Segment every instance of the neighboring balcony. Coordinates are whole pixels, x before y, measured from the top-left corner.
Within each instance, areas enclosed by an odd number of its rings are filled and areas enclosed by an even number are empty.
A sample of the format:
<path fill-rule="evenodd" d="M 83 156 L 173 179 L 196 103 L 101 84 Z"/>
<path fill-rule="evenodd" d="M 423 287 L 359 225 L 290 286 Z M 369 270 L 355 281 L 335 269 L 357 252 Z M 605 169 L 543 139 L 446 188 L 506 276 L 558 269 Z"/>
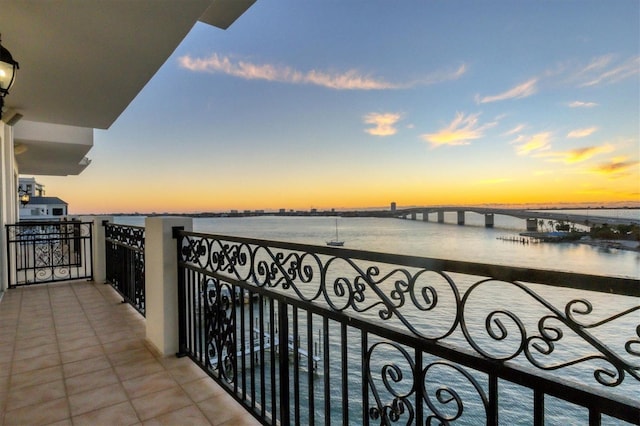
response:
<path fill-rule="evenodd" d="M 127 416 L 118 425 L 129 421 L 171 424 L 387 424 L 640 424 L 640 403 L 635 395 L 640 384 L 640 280 L 603 277 L 379 253 L 195 233 L 188 218 L 148 218 L 145 228 L 107 225 L 95 219 L 91 275 L 97 283 L 79 282 L 22 287 L 8 291 L 0 305 L 0 335 L 13 349 L 0 351 L 0 362 L 11 368 L 3 380 L 5 424 L 19 423 L 31 414 L 37 424 L 38 404 L 58 409 L 76 425 Z M 73 247 L 80 235 L 75 234 L 67 245 Z M 107 277 L 113 286 L 99 284 Z"/>

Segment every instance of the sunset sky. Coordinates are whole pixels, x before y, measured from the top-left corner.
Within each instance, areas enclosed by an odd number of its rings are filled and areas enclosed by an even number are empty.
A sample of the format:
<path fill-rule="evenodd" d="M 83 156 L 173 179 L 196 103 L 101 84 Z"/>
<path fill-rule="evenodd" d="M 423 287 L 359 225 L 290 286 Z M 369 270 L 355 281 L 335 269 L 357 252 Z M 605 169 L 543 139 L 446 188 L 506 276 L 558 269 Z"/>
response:
<path fill-rule="evenodd" d="M 636 0 L 596 1 L 341 1 L 259 0 L 226 31 L 198 23 L 156 75 L 108 130 L 96 130 L 91 165 L 76 177 L 37 177 L 49 194 L 68 201 L 70 213 L 227 211 L 231 209 L 319 209 L 388 206 L 472 204 L 630 203 L 640 201 L 640 2 Z M 115 78 L 126 78 L 126 65 Z"/>

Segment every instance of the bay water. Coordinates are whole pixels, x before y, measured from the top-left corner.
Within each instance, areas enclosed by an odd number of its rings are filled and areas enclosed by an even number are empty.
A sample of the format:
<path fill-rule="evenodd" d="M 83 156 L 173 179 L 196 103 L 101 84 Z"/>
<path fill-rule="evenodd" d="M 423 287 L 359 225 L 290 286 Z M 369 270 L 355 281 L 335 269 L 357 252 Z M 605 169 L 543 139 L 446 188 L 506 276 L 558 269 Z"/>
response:
<path fill-rule="evenodd" d="M 484 228 L 484 215 L 466 213 L 466 226 L 456 225 L 457 216 L 453 213 L 445 215 L 445 223 L 426 222 L 419 220 L 376 218 L 337 218 L 340 239 L 345 241 L 345 247 L 351 249 L 559 271 L 640 279 L 640 252 L 602 247 L 579 243 L 522 243 L 518 236 L 526 227 L 525 220 L 496 215 L 494 228 Z M 194 231 L 206 233 L 318 245 L 323 245 L 335 237 L 336 218 L 320 216 L 257 216 L 245 217 L 195 218 L 193 222 Z M 600 311 L 600 319 L 639 306 L 635 298 L 618 297 L 614 300 L 603 294 L 596 295 L 565 289 L 545 289 L 540 286 L 539 292 L 563 309 L 565 302 L 584 296 Z M 500 407 L 501 424 L 530 424 L 532 420 L 530 410 L 519 410 L 514 408 L 532 406 L 532 395 L 527 390 L 501 382 Z M 547 396 L 546 401 L 546 424 L 585 424 L 587 411 Z M 640 322 L 640 310 L 603 327 L 606 342 L 614 345 L 616 350 L 632 339 Z M 503 301 L 479 300 L 479 304 L 498 303 L 510 303 L 509 308 L 518 311 L 520 293 L 506 288 Z M 640 387 L 640 383 L 633 377 L 627 376 L 623 385 L 613 390 L 613 395 L 628 396 Z M 598 209 L 597 214 L 601 216 L 640 218 L 640 209 L 606 210 Z M 569 373 L 568 379 L 593 385 L 593 369 L 588 369 L 587 374 L 569 369 L 561 374 L 563 378 Z M 398 355 L 394 349 L 380 344 L 380 362 L 374 366 L 380 371 L 384 364 Z M 480 405 L 467 402 L 466 413 L 457 424 L 475 424 L 473 410 L 483 411 Z M 349 364 L 353 366 L 353 382 L 360 382 L 358 366 L 362 359 L 360 353 L 350 354 Z M 333 413 L 337 421 L 340 415 L 340 385 L 331 390 L 332 405 L 338 407 Z M 116 223 L 144 226 L 144 217 L 120 217 L 115 218 Z M 584 341 L 567 339 L 569 352 L 573 349 L 579 353 L 584 350 Z M 332 333 L 330 340 L 331 351 L 339 353 L 340 333 Z M 456 372 L 435 363 L 433 369 L 442 378 Z M 350 416 L 350 424 L 362 423 L 360 413 L 356 408 Z M 468 399 L 477 398 L 477 390 L 457 390 Z M 316 422 L 324 417 L 323 407 L 316 407 Z M 453 333 L 451 341 L 464 343 L 461 333 Z M 329 375 L 340 378 L 340 371 L 329 365 Z M 531 313 L 532 329 L 540 317 L 538 313 Z M 617 420 L 605 417 L 603 424 L 620 424 Z M 428 321 L 418 316 L 413 319 L 419 329 L 421 321 Z M 530 301 L 522 301 L 521 309 L 529 309 Z M 358 399 L 354 396 L 352 403 L 358 406 Z M 346 338 L 357 341 L 358 337 L 354 335 Z M 622 348 L 623 357 L 629 358 Z"/>

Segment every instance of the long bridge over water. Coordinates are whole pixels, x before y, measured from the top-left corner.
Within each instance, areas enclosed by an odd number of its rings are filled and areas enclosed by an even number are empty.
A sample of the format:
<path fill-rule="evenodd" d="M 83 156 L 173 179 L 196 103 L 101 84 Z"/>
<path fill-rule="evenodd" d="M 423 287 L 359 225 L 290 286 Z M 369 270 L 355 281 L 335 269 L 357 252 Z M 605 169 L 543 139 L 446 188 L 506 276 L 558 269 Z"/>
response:
<path fill-rule="evenodd" d="M 501 215 L 514 217 L 524 219 L 526 223 L 526 228 L 529 232 L 537 230 L 538 220 L 550 220 L 560 222 L 566 222 L 589 226 L 599 226 L 606 225 L 610 226 L 621 225 L 633 225 L 640 226 L 640 218 L 624 218 L 605 216 L 590 214 L 590 210 L 586 210 L 586 214 L 574 213 L 568 213 L 561 211 L 543 211 L 519 209 L 491 208 L 475 207 L 460 207 L 452 206 L 448 207 L 419 207 L 404 209 L 400 209 L 388 212 L 390 216 L 402 218 L 408 218 L 416 220 L 420 213 L 423 221 L 429 221 L 429 214 L 435 213 L 437 218 L 437 222 L 444 223 L 445 219 L 445 213 L 449 212 L 453 212 L 457 214 L 457 222 L 460 226 L 465 224 L 465 214 L 469 212 L 485 215 L 485 227 L 494 227 L 495 215 Z"/>

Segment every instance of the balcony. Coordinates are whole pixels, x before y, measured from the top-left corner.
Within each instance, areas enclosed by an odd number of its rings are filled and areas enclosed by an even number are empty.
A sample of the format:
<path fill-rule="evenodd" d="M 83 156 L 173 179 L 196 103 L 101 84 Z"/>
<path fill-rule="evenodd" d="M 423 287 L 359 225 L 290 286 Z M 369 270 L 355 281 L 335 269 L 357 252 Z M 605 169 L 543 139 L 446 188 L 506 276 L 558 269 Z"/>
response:
<path fill-rule="evenodd" d="M 634 396 L 640 379 L 638 322 L 640 281 L 633 279 L 594 276 L 359 251 L 190 232 L 189 218 L 148 218 L 145 227 L 113 227 L 95 217 L 92 274 L 102 275 L 100 263 L 107 261 L 111 286 L 90 282 L 19 287 L 8 291 L 0 305 L 3 424 L 43 423 L 69 419 L 75 424 L 140 422 L 214 424 L 422 424 L 456 422 L 463 424 L 640 424 L 640 405 Z M 103 252 L 109 245 L 118 252 Z M 83 233 L 72 236 L 74 244 Z"/>
<path fill-rule="evenodd" d="M 0 419 L 3 425 L 26 425 L 65 424 L 82 425 L 115 424 L 121 425 L 146 424 L 248 425 L 260 424 L 203 371 L 187 358 L 160 357 L 145 342 L 145 319 L 129 305 L 121 303 L 121 298 L 110 286 L 86 281 L 67 282 L 16 288 L 6 292 L 0 304 Z"/>

